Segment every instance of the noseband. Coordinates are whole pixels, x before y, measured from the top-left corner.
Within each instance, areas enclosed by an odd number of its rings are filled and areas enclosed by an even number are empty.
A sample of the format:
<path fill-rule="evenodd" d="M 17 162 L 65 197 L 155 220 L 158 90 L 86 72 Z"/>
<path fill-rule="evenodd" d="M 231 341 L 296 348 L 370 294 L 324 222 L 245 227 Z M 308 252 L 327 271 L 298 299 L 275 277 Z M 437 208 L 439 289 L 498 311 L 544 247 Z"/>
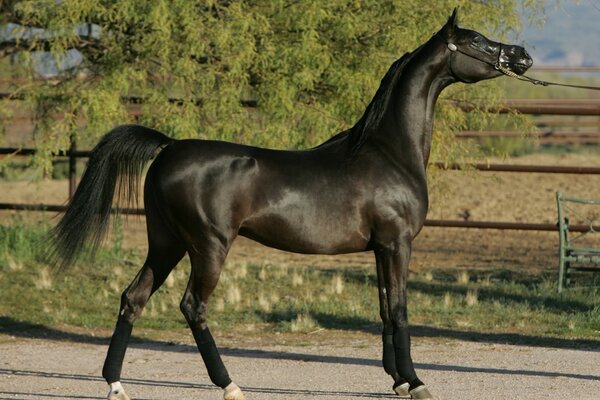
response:
<path fill-rule="evenodd" d="M 492 66 L 497 70 L 506 75 L 535 85 L 546 86 L 559 86 L 582 89 L 593 90 L 600 90 L 600 87 L 593 86 L 577 85 L 567 84 L 545 81 L 529 77 L 525 75 L 519 75 L 503 65 L 503 63 L 508 65 L 509 63 L 503 51 L 503 44 L 499 42 L 499 47 L 496 54 L 493 54 L 497 57 L 495 63 L 484 59 L 465 51 L 453 43 L 448 42 L 437 34 L 433 35 L 443 41 L 451 52 L 458 52 L 474 59 Z M 473 46 L 478 52 L 490 54 L 481 47 L 477 46 Z"/>
<path fill-rule="evenodd" d="M 446 44 L 447 48 L 452 52 L 457 52 L 484 63 L 493 66 L 497 70 L 509 76 L 514 77 L 520 77 L 518 75 L 509 69 L 503 66 L 502 63 L 508 64 L 508 60 L 506 59 L 503 51 L 503 47 L 502 43 L 499 43 L 498 49 L 491 53 L 485 50 L 479 46 L 471 46 L 476 50 L 482 53 L 485 53 L 496 57 L 496 61 L 490 61 L 465 51 L 452 42 L 448 42 L 437 34 L 435 36 Z"/>

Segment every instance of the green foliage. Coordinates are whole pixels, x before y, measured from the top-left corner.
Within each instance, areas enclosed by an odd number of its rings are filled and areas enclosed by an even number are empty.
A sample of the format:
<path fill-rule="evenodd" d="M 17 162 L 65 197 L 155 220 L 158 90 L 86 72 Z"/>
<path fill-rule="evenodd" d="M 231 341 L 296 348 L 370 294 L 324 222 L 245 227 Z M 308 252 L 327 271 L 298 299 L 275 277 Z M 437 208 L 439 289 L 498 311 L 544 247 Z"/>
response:
<path fill-rule="evenodd" d="M 31 166 L 31 160 L 15 159 L 17 158 L 7 157 L 8 158 L 1 161 L 0 164 L 0 178 L 5 181 L 13 181 L 21 179 L 28 175 L 29 170 Z"/>
<path fill-rule="evenodd" d="M 50 169 L 49 154 L 68 148 L 69 136 L 77 137 L 80 144 L 89 146 L 115 125 L 135 121 L 129 111 L 143 111 L 137 122 L 157 128 L 177 138 L 213 138 L 279 148 L 306 148 L 317 144 L 354 124 L 374 94 L 381 78 L 393 61 L 425 41 L 443 25 L 454 7 L 459 6 L 461 23 L 498 39 L 519 25 L 517 0 L 474 1 L 462 0 L 427 2 L 416 1 L 368 0 L 297 1 L 285 0 L 253 1 L 124 0 L 117 2 L 90 0 L 66 1 L 43 0 L 34 2 L 13 0 L 1 3 L 0 22 L 18 24 L 23 27 L 42 27 L 53 34 L 25 37 L 3 52 L 19 54 L 19 63 L 25 68 L 15 68 L 12 75 L 25 75 L 29 82 L 16 89 L 35 113 L 36 145 L 41 150 L 35 163 L 38 168 Z M 442 106 L 432 158 L 450 160 L 458 155 L 474 153 L 473 147 L 464 147 L 452 138 L 451 131 L 468 125 L 469 121 L 487 121 L 493 118 L 482 115 L 469 117 L 449 106 Z M 33 52 L 49 49 L 57 60 L 64 59 L 67 49 L 78 49 L 86 61 L 52 80 L 40 80 L 33 70 Z M 497 86 L 486 85 L 479 88 L 462 86 L 450 91 L 447 96 L 492 101 L 498 98 Z M 141 105 L 129 105 L 123 96 L 135 96 L 144 99 Z M 524 6 L 536 10 L 535 2 L 526 2 Z"/>
<path fill-rule="evenodd" d="M 6 181 L 21 181 L 26 180 L 31 181 L 41 177 L 40 171 L 33 168 L 35 165 L 35 159 L 30 158 L 14 157 L 8 157 L 0 160 L 0 178 Z M 69 175 L 69 161 L 65 158 L 52 158 L 51 163 L 52 168 L 51 175 L 52 179 L 67 179 Z M 83 171 L 83 162 L 80 160 L 79 172 Z"/>

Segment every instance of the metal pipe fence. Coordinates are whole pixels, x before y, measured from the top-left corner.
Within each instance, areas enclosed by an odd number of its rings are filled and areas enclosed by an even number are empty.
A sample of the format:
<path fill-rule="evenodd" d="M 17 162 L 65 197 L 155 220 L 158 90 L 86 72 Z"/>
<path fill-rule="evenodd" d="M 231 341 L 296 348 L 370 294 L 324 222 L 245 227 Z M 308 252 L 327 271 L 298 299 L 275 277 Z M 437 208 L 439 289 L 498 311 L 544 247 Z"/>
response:
<path fill-rule="evenodd" d="M 460 170 L 468 168 L 484 171 L 523 173 L 547 173 L 600 175 L 600 167 L 562 166 L 534 165 L 504 164 L 472 163 L 466 164 L 436 162 L 432 164 L 438 168 L 446 170 Z M 536 231 L 557 231 L 557 224 L 551 224 L 487 221 L 449 220 L 434 220 L 425 220 L 425 226 L 449 228 L 465 228 Z M 77 150 L 74 142 L 70 150 L 57 155 L 69 158 L 69 196 L 73 195 L 76 185 L 76 159 L 89 157 L 91 152 Z M 67 205 L 41 204 L 28 204 L 0 203 L 0 210 L 59 212 L 63 212 L 67 209 Z M 14 155 L 25 156 L 35 154 L 36 149 L 30 148 L 19 149 L 15 148 L 0 148 L 0 155 Z M 113 211 L 122 214 L 144 215 L 144 210 L 136 208 L 125 208 Z M 585 225 L 579 226 L 575 225 L 569 228 L 573 231 L 582 232 L 590 231 L 590 227 Z M 600 226 L 593 228 L 600 231 Z"/>

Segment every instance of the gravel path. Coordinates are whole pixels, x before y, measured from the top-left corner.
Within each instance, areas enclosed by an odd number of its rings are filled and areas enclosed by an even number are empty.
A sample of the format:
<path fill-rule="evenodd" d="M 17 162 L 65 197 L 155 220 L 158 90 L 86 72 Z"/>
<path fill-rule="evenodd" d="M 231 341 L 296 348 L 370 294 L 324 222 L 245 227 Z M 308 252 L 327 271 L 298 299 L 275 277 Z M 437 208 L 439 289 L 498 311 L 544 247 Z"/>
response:
<path fill-rule="evenodd" d="M 413 341 L 413 355 L 420 376 L 440 399 L 600 399 L 600 349 L 578 348 L 533 347 L 451 340 L 418 338 Z M 377 337 L 369 334 L 361 340 L 345 341 L 335 345 L 320 345 L 317 336 L 307 338 L 305 346 L 253 346 L 247 344 L 223 348 L 222 354 L 232 376 L 245 391 L 248 400 L 283 399 L 344 399 L 393 398 L 389 380 L 380 366 L 380 351 Z M 104 399 L 107 387 L 99 375 L 106 349 L 103 340 L 93 340 L 94 344 L 42 339 L 27 339 L 4 336 L 0 342 L 0 399 Z M 156 342 L 135 343 L 129 348 L 124 369 L 124 386 L 134 400 L 203 399 L 221 399 L 221 391 L 211 386 L 195 348 L 191 345 Z"/>

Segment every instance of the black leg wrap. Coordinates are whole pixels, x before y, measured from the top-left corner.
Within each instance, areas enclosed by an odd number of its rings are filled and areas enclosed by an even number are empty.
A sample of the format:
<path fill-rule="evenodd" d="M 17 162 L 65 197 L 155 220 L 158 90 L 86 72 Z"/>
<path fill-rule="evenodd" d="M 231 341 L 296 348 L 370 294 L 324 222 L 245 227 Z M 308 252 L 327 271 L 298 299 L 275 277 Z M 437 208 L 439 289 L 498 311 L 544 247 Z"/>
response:
<path fill-rule="evenodd" d="M 388 333 L 384 332 L 382 336 L 383 346 L 383 365 L 385 372 L 392 376 L 396 382 L 399 377 L 396 367 L 395 354 L 394 348 L 393 337 L 392 333 Z M 405 382 L 401 382 L 400 384 Z"/>
<path fill-rule="evenodd" d="M 193 334 L 203 360 L 206 366 L 211 381 L 216 385 L 224 389 L 226 387 L 232 382 L 222 361 L 213 338 L 208 328 L 205 329 Z"/>
<path fill-rule="evenodd" d="M 115 382 L 120 381 L 121 370 L 127 347 L 132 331 L 133 325 L 130 323 L 119 320 L 117 324 L 110 342 L 102 373 L 103 376 L 109 384 Z"/>
<path fill-rule="evenodd" d="M 420 379 L 416 378 L 414 380 L 409 383 L 409 390 L 412 390 L 420 386 L 423 386 L 424 384 Z"/>
<path fill-rule="evenodd" d="M 418 379 L 416 375 L 410 353 L 410 338 L 408 328 L 399 328 L 393 335 L 393 339 L 395 351 L 395 358 L 397 371 L 401 377 L 411 384 L 411 389 L 413 389 L 413 382 L 416 382 Z"/>

